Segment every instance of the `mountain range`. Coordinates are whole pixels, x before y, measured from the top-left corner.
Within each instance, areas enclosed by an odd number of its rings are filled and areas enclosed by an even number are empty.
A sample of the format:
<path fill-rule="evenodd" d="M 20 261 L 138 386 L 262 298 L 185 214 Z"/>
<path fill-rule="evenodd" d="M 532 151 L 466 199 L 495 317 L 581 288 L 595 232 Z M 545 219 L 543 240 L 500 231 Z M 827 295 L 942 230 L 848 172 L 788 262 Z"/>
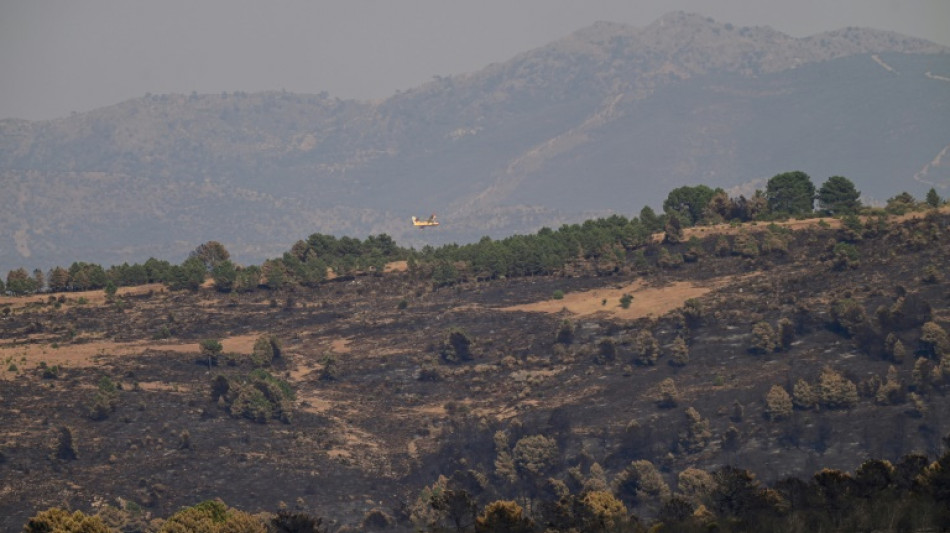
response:
<path fill-rule="evenodd" d="M 141 262 L 151 256 L 178 262 L 201 241 L 220 240 L 240 263 L 257 263 L 286 251 L 294 241 L 316 232 L 357 237 L 386 232 L 402 245 L 424 246 L 525 233 L 613 213 L 635 216 L 645 204 L 658 208 L 671 188 L 699 183 L 747 194 L 777 173 L 802 169 L 818 184 L 831 175 L 844 175 L 858 186 L 866 203 L 880 203 L 905 189 L 920 198 L 931 186 L 946 192 L 950 179 L 950 48 L 879 29 L 848 28 L 798 39 L 764 27 L 738 27 L 693 14 L 671 13 L 642 28 L 602 21 L 542 47 L 472 73 L 439 78 L 381 101 L 360 101 L 285 92 L 151 95 L 52 121 L 0 120 L 0 272 L 20 266 L 46 268 L 79 260 L 110 264 Z M 422 231 L 411 228 L 410 215 L 426 216 L 437 212 L 442 226 Z"/>

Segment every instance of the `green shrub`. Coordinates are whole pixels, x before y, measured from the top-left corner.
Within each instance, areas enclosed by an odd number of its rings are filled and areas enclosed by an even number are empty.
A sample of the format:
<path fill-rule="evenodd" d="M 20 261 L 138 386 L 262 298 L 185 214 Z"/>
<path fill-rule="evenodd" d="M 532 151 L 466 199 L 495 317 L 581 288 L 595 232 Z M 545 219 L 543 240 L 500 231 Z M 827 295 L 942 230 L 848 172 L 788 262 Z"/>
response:
<path fill-rule="evenodd" d="M 447 334 L 440 351 L 440 355 L 445 362 L 452 363 L 458 363 L 470 361 L 474 358 L 471 349 L 473 342 L 470 336 L 464 331 L 458 328 L 453 328 Z"/>
<path fill-rule="evenodd" d="M 223 348 L 223 347 L 219 341 L 215 339 L 204 339 L 199 344 L 200 353 L 204 356 L 208 358 L 209 365 L 217 365 L 219 356 Z"/>
<path fill-rule="evenodd" d="M 275 335 L 263 335 L 256 340 L 252 350 L 251 359 L 251 363 L 255 366 L 269 366 L 274 360 L 279 359 L 282 355 L 282 347 L 280 342 Z"/>
<path fill-rule="evenodd" d="M 771 325 L 763 321 L 755 324 L 752 331 L 752 339 L 750 349 L 751 353 L 762 354 L 768 354 L 773 352 L 778 346 L 778 340 L 774 330 Z"/>
<path fill-rule="evenodd" d="M 217 376 L 212 382 L 212 397 L 223 403 L 232 416 L 249 418 L 259 423 L 265 423 L 270 419 L 276 419 L 287 423 L 291 421 L 295 393 L 288 383 L 275 377 L 261 369 L 256 369 L 240 380 L 228 380 L 222 376 Z"/>
<path fill-rule="evenodd" d="M 70 511 L 55 507 L 39 512 L 30 518 L 23 529 L 23 533 L 112 533 L 116 531 L 109 527 L 97 516 L 88 516 L 80 511 Z"/>
<path fill-rule="evenodd" d="M 681 367 L 686 365 L 689 361 L 689 348 L 682 336 L 678 336 L 674 341 L 671 348 L 670 357 L 670 365 Z"/>
<path fill-rule="evenodd" d="M 767 412 L 768 418 L 774 421 L 785 419 L 791 415 L 793 408 L 793 404 L 792 399 L 785 389 L 778 385 L 773 385 L 766 396 Z"/>
<path fill-rule="evenodd" d="M 658 342 L 649 330 L 643 329 L 638 333 L 637 340 L 637 355 L 636 363 L 643 365 L 654 365 L 661 355 L 660 346 Z"/>
<path fill-rule="evenodd" d="M 620 305 L 623 309 L 628 309 L 633 301 L 633 297 L 629 294 L 625 293 L 621 297 L 619 301 Z"/>
<path fill-rule="evenodd" d="M 552 298 L 556 300 L 562 300 L 564 297 L 564 293 L 562 290 L 558 289 L 554 291 L 553 290 Z"/>

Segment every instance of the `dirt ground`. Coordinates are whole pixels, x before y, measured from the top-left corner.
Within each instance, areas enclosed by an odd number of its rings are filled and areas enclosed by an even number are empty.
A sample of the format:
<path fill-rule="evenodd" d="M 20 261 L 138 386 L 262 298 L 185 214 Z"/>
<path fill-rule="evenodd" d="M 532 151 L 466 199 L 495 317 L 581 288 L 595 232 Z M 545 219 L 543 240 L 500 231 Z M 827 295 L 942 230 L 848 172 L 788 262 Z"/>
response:
<path fill-rule="evenodd" d="M 686 281 L 673 282 L 663 286 L 647 286 L 643 279 L 639 279 L 631 283 L 615 288 L 606 288 L 565 294 L 562 300 L 553 299 L 503 308 L 502 310 L 553 313 L 559 313 L 565 310 L 577 316 L 584 317 L 600 314 L 618 319 L 631 320 L 652 316 L 661 316 L 675 309 L 682 307 L 687 300 L 705 295 L 716 287 L 727 283 L 730 279 L 719 279 L 699 284 Z M 626 293 L 634 298 L 626 309 L 621 306 L 620 300 Z"/>

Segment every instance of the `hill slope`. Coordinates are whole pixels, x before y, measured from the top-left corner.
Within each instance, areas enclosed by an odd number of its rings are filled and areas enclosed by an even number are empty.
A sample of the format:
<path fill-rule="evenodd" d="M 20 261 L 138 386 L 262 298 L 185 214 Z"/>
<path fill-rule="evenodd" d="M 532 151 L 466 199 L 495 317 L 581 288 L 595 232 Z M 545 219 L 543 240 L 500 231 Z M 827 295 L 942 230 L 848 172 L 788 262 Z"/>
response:
<path fill-rule="evenodd" d="M 0 265 L 47 267 L 77 259 L 108 263 L 142 261 L 151 255 L 177 260 L 198 242 L 222 240 L 240 261 L 258 262 L 287 248 L 291 239 L 314 232 L 362 235 L 384 232 L 411 246 L 525 232 L 610 211 L 632 214 L 645 204 L 659 205 L 668 190 L 688 182 L 735 188 L 789 169 L 803 169 L 818 181 L 836 173 L 850 177 L 869 198 L 880 200 L 899 186 L 919 196 L 933 184 L 946 187 L 950 173 L 938 155 L 949 145 L 950 57 L 944 47 L 891 33 L 853 28 L 796 39 L 767 28 L 738 28 L 693 15 L 673 13 L 642 29 L 601 22 L 548 45 L 471 74 L 438 79 L 380 102 L 345 101 L 318 95 L 278 93 L 203 95 L 153 95 L 87 113 L 47 122 L 0 121 L 0 175 L 5 189 L 0 201 Z M 444 222 L 438 232 L 418 233 L 408 226 L 408 217 L 436 211 Z"/>
<path fill-rule="evenodd" d="M 419 494 L 443 475 L 483 507 L 495 499 L 518 499 L 537 518 L 555 497 L 549 477 L 576 495 L 600 482 L 647 524 L 672 492 L 690 495 L 684 472 L 717 471 L 727 464 L 752 470 L 761 481 L 777 487 L 773 517 L 783 517 L 822 467 L 853 471 L 871 456 L 900 465 L 908 486 L 943 449 L 940 438 L 950 432 L 950 340 L 950 281 L 941 266 L 950 262 L 950 215 L 944 210 L 906 221 L 871 219 L 861 227 L 788 229 L 752 224 L 679 245 L 648 244 L 621 259 L 582 260 L 559 275 L 464 283 L 435 289 L 430 279 L 408 271 L 345 278 L 283 292 L 217 293 L 210 290 L 171 292 L 155 286 L 121 293 L 114 302 L 69 293 L 58 303 L 39 298 L 3 300 L 12 310 L 0 316 L 0 403 L 7 423 L 0 427 L 0 525 L 14 531 L 38 510 L 54 505 L 87 511 L 103 503 L 122 506 L 132 522 L 171 514 L 181 507 L 216 497 L 251 512 L 293 508 L 357 527 L 365 514 L 379 508 L 397 523 L 393 530 L 411 531 Z M 649 461 L 668 490 L 631 489 L 621 484 L 632 462 Z M 274 336 L 282 346 L 278 357 L 258 355 L 255 340 Z M 224 349 L 215 366 L 199 346 L 202 339 L 221 339 Z M 934 519 L 912 507 L 902 508 L 912 523 Z M 810 504 L 813 512 L 842 513 L 830 502 Z M 786 410 L 770 399 L 776 387 L 786 392 Z M 69 428 L 72 453 L 62 453 L 64 428 Z M 624 293 L 634 298 L 628 310 L 619 305 Z M 556 290 L 566 293 L 561 307 L 552 297 Z M 539 434 L 549 446 L 531 449 Z M 775 485 L 791 475 L 806 481 Z M 689 262 L 663 261 L 684 253 Z M 858 503 L 861 492 L 841 493 Z M 677 393 L 664 396 L 666 379 Z"/>

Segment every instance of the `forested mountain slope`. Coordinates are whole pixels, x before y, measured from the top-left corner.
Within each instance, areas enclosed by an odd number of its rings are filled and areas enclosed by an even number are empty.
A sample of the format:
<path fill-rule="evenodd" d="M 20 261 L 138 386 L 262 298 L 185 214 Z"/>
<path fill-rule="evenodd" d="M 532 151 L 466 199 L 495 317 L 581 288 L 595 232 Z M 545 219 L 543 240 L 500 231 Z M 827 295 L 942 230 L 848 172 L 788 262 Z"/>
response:
<path fill-rule="evenodd" d="M 401 242 L 417 246 L 532 231 L 611 212 L 632 214 L 646 204 L 658 205 L 666 191 L 686 183 L 752 188 L 758 179 L 799 168 L 820 179 L 835 174 L 852 178 L 867 198 L 882 201 L 897 187 L 919 196 L 931 186 L 947 187 L 948 165 L 939 156 L 950 143 L 950 57 L 944 47 L 892 33 L 852 28 L 796 39 L 767 28 L 741 28 L 688 14 L 673 13 L 642 29 L 604 22 L 472 74 L 440 78 L 382 101 L 364 102 L 279 92 L 208 95 L 151 95 L 90 112 L 45 122 L 0 121 L 0 269 L 41 267 L 79 259 L 105 263 L 144 261 L 148 256 L 173 258 L 212 238 L 225 242 L 240 261 L 257 262 L 286 248 L 296 236 L 316 232 L 357 235 L 388 233 Z M 435 211 L 443 222 L 438 232 L 421 233 L 408 226 L 409 215 L 426 216 Z"/>

